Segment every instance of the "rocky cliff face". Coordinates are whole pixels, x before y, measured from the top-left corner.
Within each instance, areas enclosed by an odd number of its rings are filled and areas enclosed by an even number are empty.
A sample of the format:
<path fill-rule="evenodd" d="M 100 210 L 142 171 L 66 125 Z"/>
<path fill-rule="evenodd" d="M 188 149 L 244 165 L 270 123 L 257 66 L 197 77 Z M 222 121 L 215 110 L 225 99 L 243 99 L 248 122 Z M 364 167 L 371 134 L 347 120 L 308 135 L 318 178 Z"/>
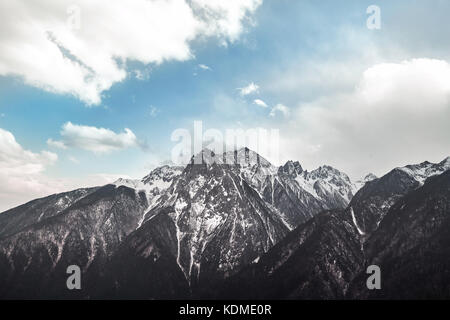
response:
<path fill-rule="evenodd" d="M 441 162 L 436 164 L 428 162 L 394 169 L 382 177 L 368 182 L 360 189 L 352 199 L 349 206 L 353 209 L 357 224 L 365 234 L 369 234 L 376 230 L 379 224 L 391 206 L 403 196 L 421 186 L 427 178 L 441 174 L 450 169 L 450 158 L 447 158 Z"/>
<path fill-rule="evenodd" d="M 171 229 L 171 237 L 175 239 L 175 247 L 174 254 L 176 261 L 189 283 L 194 287 L 200 283 L 209 283 L 232 274 L 242 266 L 249 263 L 266 251 L 282 238 L 288 232 L 288 228 L 276 210 L 262 200 L 259 194 L 243 177 L 238 166 L 212 163 L 189 164 L 182 173 L 152 209 L 147 212 L 145 220 L 140 229 L 144 230 L 154 228 L 160 220 L 154 218 L 164 214 L 170 219 Z"/>
<path fill-rule="evenodd" d="M 364 263 L 364 256 L 361 244 L 361 240 L 348 212 L 349 211 L 326 211 L 317 215 L 291 232 L 280 242 L 272 248 L 255 263 L 247 267 L 235 276 L 225 281 L 219 294 L 219 298 L 266 299 L 341 299 L 345 297 L 349 286 L 354 277 L 360 272 Z"/>
<path fill-rule="evenodd" d="M 450 225 L 450 170 L 440 175 L 429 178 L 420 188 L 409 193 L 394 204 L 381 222 L 378 228 L 368 240 L 365 246 L 367 265 L 376 264 L 382 269 L 382 290 L 370 291 L 366 290 L 360 285 L 361 281 L 355 282 L 352 291 L 353 296 L 360 298 L 409 299 L 446 299 L 450 298 L 449 286 L 450 282 L 450 237 L 448 232 Z"/>
<path fill-rule="evenodd" d="M 14 234 L 25 228 L 58 214 L 69 207 L 70 205 L 88 195 L 99 188 L 89 188 L 87 189 L 81 189 L 59 194 L 51 195 L 51 196 L 31 201 L 25 204 L 7 211 L 0 214 L 0 239 Z"/>

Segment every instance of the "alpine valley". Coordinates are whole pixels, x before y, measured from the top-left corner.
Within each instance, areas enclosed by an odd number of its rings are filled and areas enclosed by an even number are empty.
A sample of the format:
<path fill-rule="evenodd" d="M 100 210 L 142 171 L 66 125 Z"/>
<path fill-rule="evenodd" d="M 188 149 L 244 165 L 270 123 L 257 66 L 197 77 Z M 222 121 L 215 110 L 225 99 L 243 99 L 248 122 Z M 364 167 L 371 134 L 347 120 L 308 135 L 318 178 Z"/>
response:
<path fill-rule="evenodd" d="M 346 174 L 326 164 L 312 171 L 305 170 L 296 160 L 277 167 L 250 149 L 243 149 L 218 155 L 207 149 L 194 156 L 186 166 L 161 166 L 140 180 L 120 179 L 113 184 L 56 194 L 29 202 L 0 214 L 0 298 L 7 299 L 224 299 L 359 299 L 450 298 L 450 156 L 439 163 L 428 162 L 396 168 L 379 178 L 371 174 L 353 183 Z M 368 290 L 366 286 L 366 267 L 375 264 L 381 268 L 382 290 Z M 82 274 L 80 290 L 68 290 L 66 268 L 71 265 L 79 266 Z"/>

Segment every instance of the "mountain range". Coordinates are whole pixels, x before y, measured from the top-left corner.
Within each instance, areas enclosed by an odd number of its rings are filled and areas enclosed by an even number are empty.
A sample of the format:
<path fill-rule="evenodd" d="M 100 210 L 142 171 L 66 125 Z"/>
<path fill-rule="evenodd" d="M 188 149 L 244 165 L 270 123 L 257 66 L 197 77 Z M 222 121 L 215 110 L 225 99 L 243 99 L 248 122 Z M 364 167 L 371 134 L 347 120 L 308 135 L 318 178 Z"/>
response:
<path fill-rule="evenodd" d="M 380 178 L 371 174 L 353 183 L 346 174 L 326 164 L 312 171 L 304 170 L 298 161 L 289 161 L 278 168 L 252 150 L 244 148 L 218 155 L 207 149 L 194 156 L 186 166 L 161 166 L 140 180 L 120 179 L 112 184 L 62 193 L 34 200 L 0 214 L 0 298 L 26 298 L 93 299 L 116 298 L 160 299 L 227 298 L 258 299 L 314 299 L 441 298 L 450 297 L 450 257 L 447 253 L 450 242 L 446 228 L 450 223 L 450 157 L 437 164 L 427 162 L 394 169 Z M 368 290 L 366 286 L 366 267 L 372 264 L 381 266 L 383 290 Z M 68 265 L 78 265 L 83 273 L 81 290 L 68 290 L 66 286 Z"/>

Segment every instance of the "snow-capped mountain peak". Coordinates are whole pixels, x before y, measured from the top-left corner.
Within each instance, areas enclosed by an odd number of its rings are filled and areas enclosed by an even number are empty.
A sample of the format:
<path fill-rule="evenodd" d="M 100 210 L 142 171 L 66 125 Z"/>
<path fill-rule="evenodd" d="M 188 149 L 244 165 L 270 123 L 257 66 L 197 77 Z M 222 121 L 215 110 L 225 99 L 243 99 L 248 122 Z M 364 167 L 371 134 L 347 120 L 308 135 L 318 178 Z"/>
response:
<path fill-rule="evenodd" d="M 115 181 L 115 182 L 111 183 L 117 188 L 123 186 L 133 189 L 136 189 L 137 191 L 146 189 L 145 188 L 144 185 L 141 181 L 137 179 L 120 178 Z"/>
<path fill-rule="evenodd" d="M 438 175 L 450 169 L 450 157 L 448 157 L 439 163 L 432 163 L 428 161 L 423 162 L 419 164 L 409 165 L 404 167 L 396 168 L 406 173 L 422 185 L 424 184 L 425 180 L 432 176 Z"/>
<path fill-rule="evenodd" d="M 354 182 L 353 194 L 357 194 L 355 193 L 362 188 L 365 184 L 379 178 L 374 174 L 372 173 L 368 173 L 365 177 Z"/>
<path fill-rule="evenodd" d="M 284 165 L 279 168 L 279 172 L 281 173 L 290 175 L 295 176 L 295 177 L 303 172 L 303 168 L 302 167 L 298 161 L 293 162 L 295 161 L 288 160 L 290 161 L 287 161 L 285 165 Z"/>
<path fill-rule="evenodd" d="M 325 165 L 309 172 L 301 167 L 300 163 L 296 161 L 289 161 L 278 169 L 278 174 L 286 185 L 296 184 L 290 188 L 299 189 L 305 191 L 312 196 L 319 202 L 324 204 L 324 208 L 346 207 L 353 195 L 354 186 L 348 176 L 344 173 L 330 166 Z"/>
<path fill-rule="evenodd" d="M 277 172 L 277 167 L 273 165 L 267 160 L 261 156 L 257 153 L 247 148 L 243 148 L 233 152 L 227 152 L 224 156 L 227 164 L 231 164 L 235 166 L 239 169 L 240 174 L 243 178 L 245 180 L 257 190 L 261 191 L 268 177 L 273 177 Z"/>
<path fill-rule="evenodd" d="M 197 165 L 205 165 L 209 167 L 210 166 L 214 164 L 223 164 L 223 156 L 220 154 L 215 153 L 214 151 L 207 148 L 205 148 L 198 153 L 192 156 L 190 162 L 190 164 Z"/>
<path fill-rule="evenodd" d="M 378 178 L 375 174 L 371 173 L 367 174 L 364 178 L 363 181 L 368 182 L 374 180 Z"/>
<path fill-rule="evenodd" d="M 450 168 L 450 156 L 449 156 L 439 163 L 439 165 L 440 165 L 447 170 L 449 170 Z"/>
<path fill-rule="evenodd" d="M 163 192 L 169 188 L 174 179 L 180 175 L 183 171 L 183 167 L 173 166 L 164 165 L 153 170 L 146 176 L 140 180 L 138 179 L 128 179 L 120 178 L 112 184 L 117 188 L 123 186 L 135 190 L 136 193 L 140 192 L 144 192 L 147 198 L 148 203 L 150 208 Z"/>
<path fill-rule="evenodd" d="M 350 180 L 348 176 L 344 173 L 330 166 L 326 165 L 324 165 L 312 171 L 311 171 L 309 175 L 311 179 L 324 179 L 328 181 L 332 181 L 336 179 L 337 177 L 350 183 Z"/>
<path fill-rule="evenodd" d="M 141 180 L 144 184 L 155 185 L 159 184 L 164 183 L 164 187 L 167 183 L 171 183 L 174 178 L 179 175 L 180 175 L 184 168 L 180 166 L 175 166 L 163 165 L 165 166 L 158 167 L 151 171 L 148 175 L 141 179 Z"/>

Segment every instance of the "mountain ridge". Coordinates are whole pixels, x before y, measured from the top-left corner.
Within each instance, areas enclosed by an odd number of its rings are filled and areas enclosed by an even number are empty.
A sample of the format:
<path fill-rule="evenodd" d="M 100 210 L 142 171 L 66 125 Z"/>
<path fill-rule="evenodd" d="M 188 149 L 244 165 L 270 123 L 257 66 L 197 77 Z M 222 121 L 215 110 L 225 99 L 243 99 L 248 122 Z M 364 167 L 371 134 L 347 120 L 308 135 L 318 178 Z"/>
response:
<path fill-rule="evenodd" d="M 178 298 L 210 296 L 212 291 L 225 292 L 221 286 L 230 279 L 231 283 L 250 270 L 260 270 L 262 276 L 265 269 L 258 269 L 261 264 L 281 256 L 272 252 L 290 250 L 289 240 L 308 229 L 307 246 L 295 244 L 296 258 L 276 261 L 284 272 L 276 271 L 277 283 L 285 283 L 290 276 L 294 286 L 300 279 L 290 270 L 303 260 L 303 280 L 313 276 L 314 265 L 321 266 L 319 279 L 293 288 L 287 297 L 309 297 L 337 298 L 346 296 L 352 280 L 361 270 L 368 239 L 377 232 L 378 226 L 392 206 L 410 192 L 427 185 L 427 177 L 442 174 L 450 164 L 449 157 L 437 164 L 426 162 L 401 168 L 396 168 L 379 178 L 368 175 L 362 187 L 354 195 L 355 185 L 345 173 L 326 165 L 311 171 L 304 170 L 298 161 L 289 161 L 277 167 L 247 148 L 217 156 L 207 149 L 192 157 L 190 163 L 184 167 L 161 166 L 157 168 L 141 179 L 121 179 L 101 187 L 80 189 L 35 200 L 0 214 L 0 275 L 1 297 L 36 297 L 43 294 L 47 297 L 72 297 L 63 285 L 64 265 L 79 264 L 87 279 L 97 282 L 98 286 L 86 288 L 77 293 L 76 297 Z M 154 282 L 154 286 L 146 287 L 139 279 Z M 275 291 L 265 293 L 261 288 L 261 296 L 272 297 Z M 284 292 L 283 286 L 278 288 L 280 295 Z M 329 284 L 320 288 L 320 281 Z"/>

